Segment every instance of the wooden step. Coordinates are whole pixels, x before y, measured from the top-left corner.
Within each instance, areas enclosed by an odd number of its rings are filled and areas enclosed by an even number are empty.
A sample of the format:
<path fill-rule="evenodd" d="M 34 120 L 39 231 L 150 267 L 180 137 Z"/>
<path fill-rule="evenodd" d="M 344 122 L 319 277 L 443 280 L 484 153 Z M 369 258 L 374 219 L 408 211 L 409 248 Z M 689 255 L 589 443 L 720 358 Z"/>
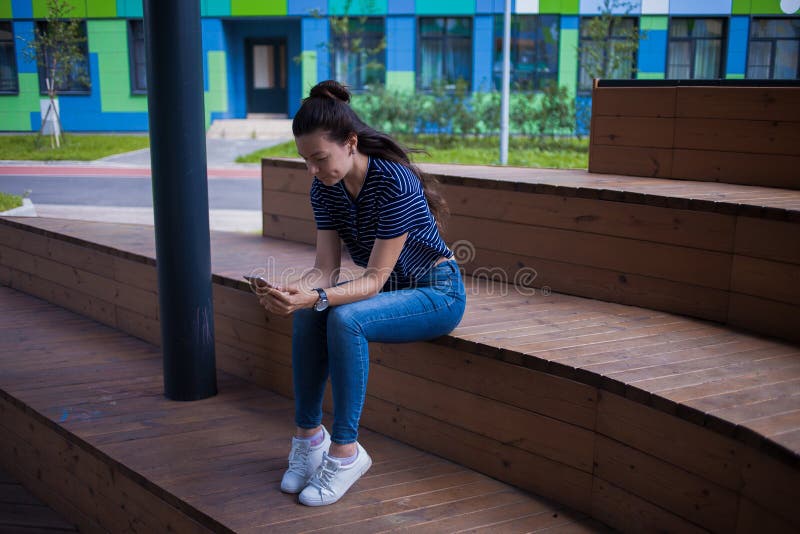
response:
<path fill-rule="evenodd" d="M 3 286 L 0 290 L 0 328 L 23 329 L 27 336 L 4 337 L 0 359 L 0 465 L 80 526 L 82 532 L 110 531 L 191 532 L 296 532 L 313 529 L 373 532 L 388 528 L 411 527 L 436 530 L 458 524 L 484 527 L 524 520 L 531 531 L 560 526 L 588 531 L 605 531 L 604 527 L 580 514 L 443 459 L 364 429 L 359 438 L 374 459 L 373 467 L 338 504 L 324 508 L 303 507 L 279 488 L 293 429 L 293 402 L 220 370 L 218 377 L 219 393 L 214 397 L 192 402 L 170 401 L 163 396 L 162 360 L 158 347 L 41 300 Z M 23 504 L 15 505 L 15 527 L 72 527 L 41 506 L 36 520 L 21 518 Z M 28 336 L 33 336 L 45 350 L 31 349 Z M 0 531 L 11 525 L 2 523 L 8 507 L 0 509 Z"/>
<path fill-rule="evenodd" d="M 371 344 L 371 374 L 362 426 L 584 512 L 616 528 L 627 529 L 634 514 L 644 529 L 672 525 L 674 530 L 746 531 L 763 520 L 790 529 L 800 526 L 794 503 L 800 498 L 800 396 L 795 394 L 800 375 L 800 348 L 797 344 L 756 336 L 714 323 L 641 308 L 542 291 L 524 292 L 515 286 L 465 277 L 468 299 L 466 315 L 457 329 L 433 342 L 402 344 Z M 160 342 L 157 314 L 152 305 L 156 290 L 152 227 L 41 219 L 0 219 L 0 280 L 7 285 L 66 306 L 156 344 Z M 313 265 L 313 247 L 284 240 L 226 233 L 211 233 L 217 367 L 282 395 L 291 396 L 290 321 L 266 314 L 238 276 L 255 268 L 271 269 L 270 275 Z M 50 348 L 34 335 L 19 335 L 42 358 Z M 65 325 L 60 337 L 71 340 L 75 330 Z M 104 343 L 104 336 L 94 333 L 95 343 Z"/>
<path fill-rule="evenodd" d="M 654 309 L 714 321 L 789 340 L 800 341 L 800 217 L 800 191 L 762 187 L 613 175 L 590 174 L 585 171 L 454 165 L 422 165 L 423 170 L 440 180 L 440 189 L 452 211 L 443 234 L 466 273 L 516 285 Z M 316 230 L 308 196 L 311 180 L 301 160 L 263 159 L 262 166 L 263 235 L 314 245 Z"/>

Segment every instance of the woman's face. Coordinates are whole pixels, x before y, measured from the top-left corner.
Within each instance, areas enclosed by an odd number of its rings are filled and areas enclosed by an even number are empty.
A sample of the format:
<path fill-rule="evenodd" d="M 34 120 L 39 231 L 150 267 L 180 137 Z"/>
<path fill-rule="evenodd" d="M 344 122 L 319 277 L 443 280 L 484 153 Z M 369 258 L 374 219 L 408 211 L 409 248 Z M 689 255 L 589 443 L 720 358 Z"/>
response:
<path fill-rule="evenodd" d="M 304 159 L 309 172 L 327 186 L 334 185 L 344 178 L 353 169 L 353 160 L 352 153 L 355 149 L 355 136 L 351 139 L 342 144 L 330 140 L 323 131 L 319 130 L 295 138 L 298 154 Z"/>

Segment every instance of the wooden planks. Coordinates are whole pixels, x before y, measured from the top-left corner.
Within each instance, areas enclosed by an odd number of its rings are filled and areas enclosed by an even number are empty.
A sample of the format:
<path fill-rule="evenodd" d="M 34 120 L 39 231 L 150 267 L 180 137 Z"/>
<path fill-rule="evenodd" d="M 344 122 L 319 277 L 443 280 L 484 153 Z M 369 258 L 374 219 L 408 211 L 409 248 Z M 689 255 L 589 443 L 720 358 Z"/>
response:
<path fill-rule="evenodd" d="M 286 464 L 285 455 L 292 430 L 290 401 L 225 373 L 219 373 L 219 395 L 190 403 L 169 401 L 163 397 L 158 349 L 87 319 L 73 317 L 69 329 L 57 330 L 51 353 L 32 367 L 27 357 L 27 341 L 8 342 L 0 354 L 0 456 L 4 467 L 76 521 L 82 532 L 137 530 L 167 532 L 292 532 L 317 527 L 369 532 L 381 527 L 412 526 L 456 520 L 465 514 L 482 515 L 505 505 L 501 520 L 508 523 L 540 513 L 542 521 L 532 530 L 584 521 L 585 515 L 555 505 L 480 474 L 362 429 L 360 440 L 374 458 L 374 466 L 338 505 L 320 509 L 297 506 L 296 497 L 280 493 L 278 485 Z M 119 345 L 116 351 L 104 349 L 71 363 L 75 385 L 63 385 L 64 373 L 43 373 L 68 345 L 59 341 L 68 330 L 89 334 L 112 334 Z M 27 324 L 31 333 L 45 340 L 65 317 L 65 311 L 6 288 L 0 288 L 0 326 L 5 326 L 11 309 L 26 309 L 37 313 Z M 108 362 L 99 381 L 94 373 L 100 356 Z M 79 417 L 63 417 L 63 407 L 71 407 L 70 414 L 86 414 Z"/>
<path fill-rule="evenodd" d="M 800 355 L 796 346 L 746 335 L 702 321 L 555 293 L 517 291 L 513 286 L 466 278 L 468 309 L 460 328 L 436 343 L 371 345 L 372 371 L 363 421 L 365 426 L 453 460 L 491 476 L 550 497 L 616 525 L 626 525 L 626 516 L 640 516 L 643 524 L 661 523 L 679 528 L 725 529 L 751 523 L 755 513 L 766 513 L 777 525 L 798 522 L 789 503 L 794 494 L 776 494 L 763 484 L 770 477 L 760 472 L 783 466 L 789 488 L 795 468 L 786 453 L 800 427 L 800 399 L 789 393 L 800 378 Z M 214 289 L 217 360 L 221 368 L 287 396 L 291 396 L 291 321 L 266 315 L 246 289 L 235 280 L 251 261 L 261 264 L 267 256 L 276 270 L 313 262 L 313 248 L 285 241 L 248 236 L 228 236 L 216 242 L 214 272 L 231 272 L 225 276 L 215 275 Z M 153 455 L 125 444 L 152 436 L 153 426 L 137 424 L 134 412 L 116 421 L 116 431 L 92 433 L 101 443 L 129 451 L 141 466 Z M 235 447 L 212 432 L 203 433 L 202 420 L 187 413 L 174 420 L 183 447 L 202 438 L 215 448 Z M 760 242 L 758 227 L 753 227 L 750 241 L 740 241 L 744 252 L 788 259 L 793 253 Z M 244 494 L 258 494 L 257 477 L 235 483 Z M 101 350 L 87 355 L 87 361 L 105 372 L 114 368 L 103 363 Z M 435 509 L 446 502 L 420 504 L 421 513 L 436 524 Z M 495 491 L 452 501 L 493 502 Z M 79 383 L 54 391 L 66 400 L 79 393 Z M 404 510 L 385 505 L 386 516 L 411 521 Z M 707 239 L 715 233 L 692 238 L 663 229 L 664 239 Z M 32 381 L 33 363 L 13 376 Z M 132 408 L 149 402 L 146 394 L 129 400 Z M 224 433 L 241 432 L 247 426 L 232 423 Z M 28 387 L 24 391 L 38 399 L 47 392 Z M 748 475 L 752 490 L 744 495 L 741 482 Z M 201 482 L 186 474 L 186 483 L 197 489 Z M 632 474 L 625 459 L 635 460 L 636 471 Z M 66 325 L 57 335 L 70 336 L 72 329 Z M 89 237 L 95 227 L 87 224 L 84 237 Z M 255 514 L 245 520 L 269 521 Z M 166 474 L 163 463 L 151 469 Z M 49 351 L 59 342 L 37 347 Z M 126 247 L 125 254 L 133 255 L 137 249 Z M 203 502 L 214 503 L 212 493 Z"/>
<path fill-rule="evenodd" d="M 460 181 L 445 176 L 440 188 L 452 211 L 443 234 L 467 273 L 508 283 L 683 314 L 733 324 L 754 331 L 794 340 L 800 339 L 798 302 L 781 287 L 794 287 L 799 270 L 794 260 L 799 221 L 766 219 L 729 210 L 699 209 L 691 202 L 679 202 L 689 189 L 699 193 L 701 184 L 650 183 L 646 180 L 621 182 L 626 192 L 622 197 L 589 194 L 609 185 L 611 176 L 569 192 L 506 189 L 495 179 L 493 188 L 465 178 Z M 265 160 L 263 185 L 264 235 L 313 245 L 316 231 L 307 195 L 311 178 L 292 161 Z M 659 111 L 634 120 L 615 115 L 596 117 L 594 135 L 609 135 L 605 148 L 613 152 L 613 160 L 635 164 L 637 159 L 621 152 L 640 149 L 626 145 L 625 138 L 639 139 L 649 134 L 671 139 L 674 116 Z M 707 184 L 702 194 L 714 206 L 723 198 L 753 206 L 782 201 L 770 198 L 772 190 L 728 186 L 729 194 Z M 620 123 L 628 120 L 624 136 L 611 139 Z M 653 194 L 669 195 L 664 206 L 652 203 Z M 753 247 L 770 247 L 775 253 L 746 252 Z M 646 150 L 663 150 L 659 141 Z M 786 194 L 797 196 L 796 191 L 777 194 L 782 200 Z M 520 178 L 514 185 L 519 189 L 526 183 Z M 644 110 L 635 100 L 631 109 Z M 674 99 L 660 90 L 653 93 Z"/>
<path fill-rule="evenodd" d="M 800 100 L 800 87 L 595 87 L 593 91 L 593 109 L 589 167 L 590 172 L 627 174 L 638 176 L 671 178 L 796 189 L 800 189 L 800 175 L 797 171 L 800 155 L 800 115 L 797 111 Z"/>

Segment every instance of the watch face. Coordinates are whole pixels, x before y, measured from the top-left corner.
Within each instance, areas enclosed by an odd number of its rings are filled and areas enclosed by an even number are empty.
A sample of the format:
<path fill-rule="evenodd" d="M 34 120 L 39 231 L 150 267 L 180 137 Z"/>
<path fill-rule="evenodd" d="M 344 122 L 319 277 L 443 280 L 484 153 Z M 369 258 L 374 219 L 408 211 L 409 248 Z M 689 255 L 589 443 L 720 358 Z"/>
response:
<path fill-rule="evenodd" d="M 314 305 L 314 310 L 319 311 L 323 311 L 328 307 L 329 303 L 326 295 L 324 290 L 318 288 L 314 289 L 319 293 L 319 298 Z"/>

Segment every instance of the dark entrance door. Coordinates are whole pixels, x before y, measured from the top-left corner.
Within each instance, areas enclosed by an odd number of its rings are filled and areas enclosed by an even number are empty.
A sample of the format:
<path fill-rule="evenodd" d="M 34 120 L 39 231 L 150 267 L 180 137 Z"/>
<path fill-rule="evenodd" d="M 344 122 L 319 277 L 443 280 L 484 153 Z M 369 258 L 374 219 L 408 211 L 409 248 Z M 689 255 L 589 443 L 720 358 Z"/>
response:
<path fill-rule="evenodd" d="M 271 113 L 284 114 L 288 113 L 287 80 L 287 48 L 285 39 L 247 39 L 246 44 L 247 80 L 247 113 Z"/>

